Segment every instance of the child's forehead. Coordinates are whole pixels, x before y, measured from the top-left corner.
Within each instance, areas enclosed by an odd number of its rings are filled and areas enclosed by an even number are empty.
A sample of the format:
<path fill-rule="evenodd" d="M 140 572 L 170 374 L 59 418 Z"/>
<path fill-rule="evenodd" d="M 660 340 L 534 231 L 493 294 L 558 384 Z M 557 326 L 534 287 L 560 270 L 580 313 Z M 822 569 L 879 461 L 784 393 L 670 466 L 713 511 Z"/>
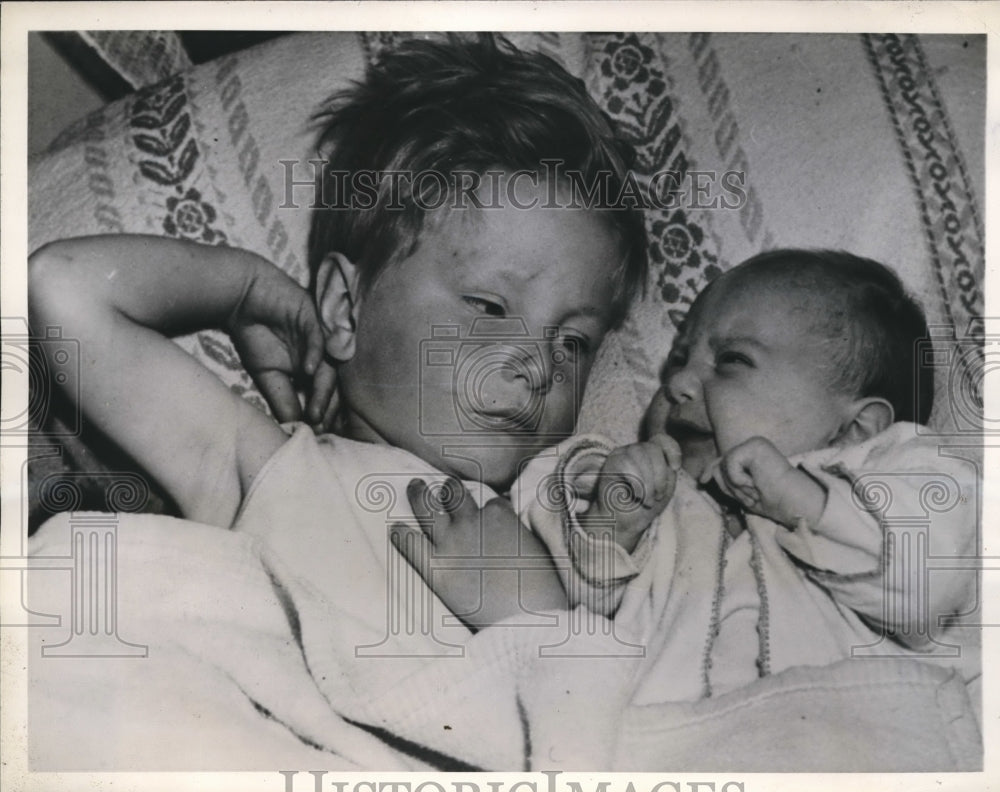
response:
<path fill-rule="evenodd" d="M 620 243 L 609 223 L 596 211 L 575 207 L 548 208 L 535 205 L 528 209 L 507 205 L 482 208 L 476 207 L 444 208 L 427 217 L 420 236 L 420 245 L 429 254 L 461 270 L 496 274 L 503 278 L 517 280 L 540 275 L 557 262 L 588 261 L 594 258 L 595 249 L 606 248 L 603 263 L 609 275 L 618 263 Z"/>

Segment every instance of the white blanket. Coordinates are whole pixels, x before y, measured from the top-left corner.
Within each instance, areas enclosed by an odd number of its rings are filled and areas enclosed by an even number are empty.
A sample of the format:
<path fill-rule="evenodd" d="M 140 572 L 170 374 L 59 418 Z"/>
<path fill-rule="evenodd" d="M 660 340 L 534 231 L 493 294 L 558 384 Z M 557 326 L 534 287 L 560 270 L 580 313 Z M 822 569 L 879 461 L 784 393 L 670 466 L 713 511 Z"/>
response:
<path fill-rule="evenodd" d="M 120 515 L 106 535 L 116 537 L 115 596 L 72 591 L 70 538 L 87 516 L 76 513 L 53 518 L 33 540 L 32 556 L 67 568 L 32 573 L 28 604 L 34 612 L 62 615 L 64 627 L 34 628 L 29 663 L 29 760 L 37 770 L 272 770 L 276 767 L 400 770 L 435 769 L 768 770 L 955 770 L 981 767 L 980 737 L 962 682 L 950 673 L 905 659 L 850 660 L 827 668 L 795 668 L 729 695 L 692 704 L 629 707 L 629 694 L 645 668 L 645 658 L 626 656 L 605 621 L 595 620 L 562 649 L 539 651 L 538 646 L 558 644 L 566 623 L 550 629 L 503 626 L 485 630 L 466 643 L 464 657 L 425 658 L 400 674 L 395 657 L 370 658 L 382 666 L 387 683 L 379 695 L 328 700 L 302 649 L 299 616 L 316 607 L 302 581 L 283 579 L 289 572 L 268 567 L 269 547 L 251 536 L 165 517 Z M 146 656 L 42 657 L 42 647 L 83 647 L 89 626 L 98 624 L 114 633 L 101 642 L 106 656 L 139 651 L 127 644 L 147 646 Z M 103 541 L 76 557 L 97 569 L 107 569 Z M 332 633 L 347 626 L 341 613 L 328 624 Z M 117 604 L 116 618 L 106 619 L 107 604 Z M 80 628 L 70 639 L 74 606 Z"/>

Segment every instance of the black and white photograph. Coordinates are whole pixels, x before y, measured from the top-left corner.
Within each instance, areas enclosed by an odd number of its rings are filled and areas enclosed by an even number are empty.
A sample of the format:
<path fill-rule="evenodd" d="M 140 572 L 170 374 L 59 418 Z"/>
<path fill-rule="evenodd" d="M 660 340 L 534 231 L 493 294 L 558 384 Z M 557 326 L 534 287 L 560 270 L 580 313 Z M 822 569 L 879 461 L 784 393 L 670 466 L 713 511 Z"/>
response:
<path fill-rule="evenodd" d="M 987 302 L 987 200 L 996 164 L 996 3 L 552 2 L 532 3 L 6 3 L 2 11 L 2 485 L 3 787 L 7 789 L 229 789 L 295 792 L 628 792 L 990 788 L 995 769 L 997 565 L 990 400 L 1000 327 Z"/>

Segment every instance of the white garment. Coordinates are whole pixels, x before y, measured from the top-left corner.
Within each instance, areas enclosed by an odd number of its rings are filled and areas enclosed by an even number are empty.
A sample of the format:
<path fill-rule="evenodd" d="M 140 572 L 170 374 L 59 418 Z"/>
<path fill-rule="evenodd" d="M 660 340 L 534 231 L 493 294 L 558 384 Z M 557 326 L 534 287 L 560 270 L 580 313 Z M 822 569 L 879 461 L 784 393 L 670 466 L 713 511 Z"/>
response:
<path fill-rule="evenodd" d="M 556 490 L 583 456 L 609 453 L 611 445 L 594 436 L 574 438 L 533 462 L 519 484 L 518 512 L 560 559 L 571 598 L 603 613 L 615 613 L 616 631 L 643 645 L 653 661 L 634 703 L 695 700 L 796 665 L 826 665 L 849 657 L 909 654 L 959 667 L 967 681 L 979 676 L 978 631 L 941 622 L 949 616 L 969 613 L 976 607 L 977 571 L 947 568 L 951 558 L 966 566 L 978 556 L 978 469 L 972 461 L 940 453 L 937 438 L 926 438 L 913 424 L 899 423 L 856 447 L 819 449 L 792 460 L 827 490 L 826 508 L 816 525 L 799 524 L 793 531 L 760 516 L 745 514 L 746 535 L 728 539 L 721 507 L 681 472 L 672 500 L 630 556 L 611 541 L 590 538 L 572 517 L 587 505 L 578 501 L 559 511 L 530 494 Z"/>

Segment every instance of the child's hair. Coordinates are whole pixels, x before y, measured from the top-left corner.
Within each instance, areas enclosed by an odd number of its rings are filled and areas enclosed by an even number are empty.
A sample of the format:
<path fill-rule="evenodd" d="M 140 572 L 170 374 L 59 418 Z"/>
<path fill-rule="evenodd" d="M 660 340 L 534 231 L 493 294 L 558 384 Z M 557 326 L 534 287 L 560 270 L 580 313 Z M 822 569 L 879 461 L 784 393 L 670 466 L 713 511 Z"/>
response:
<path fill-rule="evenodd" d="M 440 194 L 454 186 L 448 178 L 445 186 L 428 179 L 424 185 L 439 190 L 429 199 L 422 190 L 415 202 L 404 180 L 379 179 L 375 185 L 362 185 L 365 195 L 344 174 L 389 172 L 484 175 L 488 172 L 525 170 L 544 176 L 544 160 L 557 161 L 566 170 L 579 172 L 586 186 L 606 180 L 609 195 L 618 196 L 634 156 L 631 147 L 617 136 L 611 122 L 590 98 L 583 84 L 555 61 L 541 53 L 520 51 L 503 38 L 482 34 L 474 38 L 452 35 L 446 40 L 410 40 L 384 56 L 361 81 L 333 95 L 314 118 L 322 127 L 317 146 L 326 163 L 319 181 L 309 241 L 309 261 L 312 275 L 329 251 L 340 251 L 360 268 L 360 288 L 365 291 L 385 267 L 412 254 L 418 243 L 428 205 L 438 206 L 453 196 Z M 623 256 L 615 273 L 614 320 L 617 325 L 645 283 L 647 267 L 644 222 L 635 208 L 614 208 L 601 212 L 617 237 Z M 395 189 L 401 198 L 388 193 Z"/>
<path fill-rule="evenodd" d="M 827 308 L 816 320 L 816 330 L 835 343 L 830 366 L 836 373 L 834 387 L 861 398 L 873 396 L 883 398 L 891 404 L 896 420 L 926 424 L 930 417 L 934 393 L 932 371 L 921 369 L 918 342 L 929 338 L 926 319 L 922 308 L 907 292 L 898 276 L 882 263 L 842 251 L 795 249 L 776 249 L 756 255 L 730 271 L 739 277 L 743 275 L 776 277 L 821 297 Z"/>

